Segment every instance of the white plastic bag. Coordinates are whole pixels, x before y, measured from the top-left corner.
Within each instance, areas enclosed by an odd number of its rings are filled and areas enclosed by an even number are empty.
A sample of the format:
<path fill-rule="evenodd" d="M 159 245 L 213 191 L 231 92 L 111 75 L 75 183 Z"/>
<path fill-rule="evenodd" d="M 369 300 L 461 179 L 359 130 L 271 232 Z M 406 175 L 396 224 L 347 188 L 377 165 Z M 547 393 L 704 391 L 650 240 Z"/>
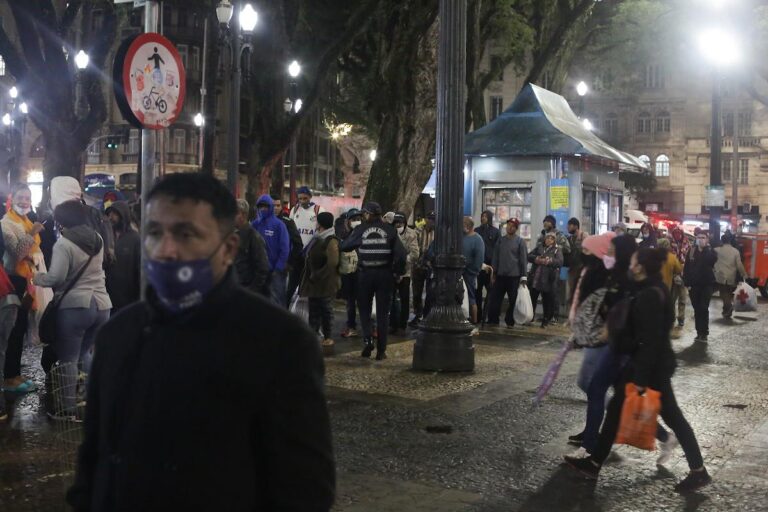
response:
<path fill-rule="evenodd" d="M 54 294 L 53 289 L 35 286 L 35 296 L 36 310 L 30 312 L 28 319 L 28 327 L 26 335 L 26 343 L 29 345 L 40 345 L 41 343 L 39 336 L 39 324 L 43 314 L 49 303 L 53 300 Z M 38 252 L 31 254 L 37 273 L 47 273 L 47 268 L 42 253 Z"/>
<path fill-rule="evenodd" d="M 733 294 L 734 298 L 734 311 L 738 312 L 757 311 L 757 291 L 745 282 L 741 282 L 737 286 Z"/>
<path fill-rule="evenodd" d="M 461 284 L 463 292 L 463 297 L 461 307 L 462 305 L 462 311 L 465 318 L 470 319 L 469 304 L 469 300 L 466 285 L 463 279 L 461 279 Z"/>
<path fill-rule="evenodd" d="M 528 287 L 525 285 L 521 285 L 518 290 L 513 316 L 515 323 L 521 325 L 526 324 L 532 321 L 534 317 L 534 313 L 530 293 Z"/>
<path fill-rule="evenodd" d="M 309 314 L 308 303 L 308 299 L 305 297 L 300 297 L 297 291 L 293 297 L 289 308 L 290 312 L 301 318 L 303 321 L 308 322 Z"/>

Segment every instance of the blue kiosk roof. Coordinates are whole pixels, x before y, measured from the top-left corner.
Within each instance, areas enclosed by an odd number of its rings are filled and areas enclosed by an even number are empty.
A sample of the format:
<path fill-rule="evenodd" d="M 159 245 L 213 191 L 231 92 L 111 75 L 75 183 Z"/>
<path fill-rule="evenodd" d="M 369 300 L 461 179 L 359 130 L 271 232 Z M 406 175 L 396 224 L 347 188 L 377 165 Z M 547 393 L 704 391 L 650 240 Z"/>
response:
<path fill-rule="evenodd" d="M 648 166 L 631 154 L 617 150 L 599 138 L 584 126 L 563 97 L 533 84 L 528 84 L 520 93 L 510 107 L 491 123 L 467 135 L 465 145 L 465 153 L 468 157 L 513 156 L 573 156 L 595 161 L 609 167 L 617 167 L 622 170 L 633 171 L 647 170 Z"/>

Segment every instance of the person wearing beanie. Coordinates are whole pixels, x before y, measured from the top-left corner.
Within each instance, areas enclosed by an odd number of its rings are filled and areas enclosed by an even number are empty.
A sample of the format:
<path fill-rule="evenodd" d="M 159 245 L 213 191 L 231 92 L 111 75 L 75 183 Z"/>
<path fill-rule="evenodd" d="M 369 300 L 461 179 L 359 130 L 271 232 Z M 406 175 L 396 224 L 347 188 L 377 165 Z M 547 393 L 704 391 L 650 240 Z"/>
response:
<path fill-rule="evenodd" d="M 559 282 L 560 269 L 563 263 L 563 255 L 561 249 L 557 244 L 557 235 L 554 230 L 544 234 L 544 245 L 538 247 L 527 257 L 535 266 L 532 282 L 533 288 L 542 295 L 543 311 L 540 327 L 545 328 L 547 324 L 553 323 L 556 312 L 557 303 L 556 299 Z"/>
<path fill-rule="evenodd" d="M 569 253 L 564 255 L 564 264 L 568 269 L 568 276 L 566 296 L 569 309 L 572 304 L 575 287 L 580 275 L 583 267 L 582 258 L 582 244 L 587 234 L 580 229 L 580 220 L 574 217 L 568 220 L 567 228 L 568 232 L 567 238 L 570 249 Z"/>
<path fill-rule="evenodd" d="M 335 341 L 332 338 L 334 316 L 333 311 L 333 302 L 341 285 L 339 270 L 340 244 L 333 228 L 334 218 L 330 212 L 320 212 L 317 217 L 317 224 L 313 238 L 307 247 L 305 269 L 299 289 L 300 296 L 308 298 L 309 314 L 309 323 L 314 332 L 322 335 L 322 347 L 324 355 L 333 355 Z"/>
<path fill-rule="evenodd" d="M 500 230 L 493 226 L 494 215 L 492 211 L 486 209 L 481 215 L 480 221 L 481 225 L 475 228 L 475 232 L 481 236 L 485 245 L 484 260 L 484 264 L 480 272 L 477 277 L 477 284 L 476 297 L 478 309 L 478 318 L 485 319 L 488 313 L 483 311 L 483 291 L 485 288 L 487 296 L 490 296 L 491 290 L 491 274 L 492 260 L 496 246 L 499 242 L 501 235 Z"/>
<path fill-rule="evenodd" d="M 555 237 L 555 244 L 559 249 L 560 257 L 563 259 L 570 254 L 570 245 L 566 236 L 556 228 L 557 224 L 556 218 L 550 214 L 545 216 L 543 223 L 543 228 L 534 249 L 529 255 L 529 259 L 533 264 L 529 272 L 528 280 L 532 303 L 535 312 L 541 290 L 537 289 L 535 285 L 536 280 L 534 278 L 538 270 L 538 266 L 535 262 L 536 257 L 534 253 L 542 253 L 546 250 L 545 241 L 546 236 L 550 234 Z M 554 281 L 555 290 L 553 290 L 555 302 L 552 306 L 553 316 L 547 321 L 553 324 L 557 323 L 556 315 L 559 308 L 558 299 L 559 275 Z"/>
<path fill-rule="evenodd" d="M 317 224 L 317 217 L 321 212 L 325 212 L 324 208 L 312 202 L 312 192 L 310 188 L 306 186 L 302 186 L 297 189 L 297 197 L 298 203 L 291 208 L 289 217 L 295 224 L 301 238 L 302 244 L 302 257 L 298 258 L 289 270 L 289 276 L 287 288 L 287 297 L 289 301 L 293 296 L 301 280 L 304 269 L 304 265 L 308 244 L 312 241 Z"/>
<path fill-rule="evenodd" d="M 387 338 L 389 327 L 389 315 L 394 284 L 399 283 L 405 273 L 407 256 L 406 251 L 394 226 L 382 221 L 382 207 L 376 202 L 367 202 L 363 208 L 364 222 L 356 227 L 344 241 L 340 247 L 343 252 L 357 251 L 359 256 L 358 263 L 358 304 L 363 332 L 363 350 L 360 357 L 370 358 L 374 347 L 372 323 L 372 310 L 374 296 L 376 300 L 376 322 L 377 326 L 376 359 L 380 361 L 386 359 Z"/>

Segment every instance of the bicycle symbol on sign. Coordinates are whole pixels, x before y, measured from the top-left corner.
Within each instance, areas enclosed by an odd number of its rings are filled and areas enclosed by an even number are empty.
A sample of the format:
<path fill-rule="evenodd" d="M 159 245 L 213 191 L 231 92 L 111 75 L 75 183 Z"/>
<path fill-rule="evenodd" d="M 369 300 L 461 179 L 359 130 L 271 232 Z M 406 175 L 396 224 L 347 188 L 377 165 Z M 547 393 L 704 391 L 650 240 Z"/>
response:
<path fill-rule="evenodd" d="M 143 97 L 143 106 L 145 110 L 149 111 L 155 108 L 161 113 L 165 113 L 167 110 L 167 103 L 162 97 L 159 91 L 153 86 L 150 91 L 148 95 Z"/>

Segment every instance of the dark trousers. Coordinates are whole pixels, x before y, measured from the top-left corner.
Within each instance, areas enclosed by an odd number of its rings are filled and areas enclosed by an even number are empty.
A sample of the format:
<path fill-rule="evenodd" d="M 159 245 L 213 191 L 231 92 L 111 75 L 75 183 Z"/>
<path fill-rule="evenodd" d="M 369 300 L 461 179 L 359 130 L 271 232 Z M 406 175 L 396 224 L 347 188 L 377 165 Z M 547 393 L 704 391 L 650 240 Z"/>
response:
<path fill-rule="evenodd" d="M 353 273 L 344 275 L 341 276 L 342 288 L 342 294 L 346 302 L 346 315 L 347 313 L 346 327 L 350 329 L 356 329 L 356 315 L 357 305 L 358 283 L 358 273 L 357 271 Z"/>
<path fill-rule="evenodd" d="M 557 299 L 556 295 L 558 290 L 555 290 L 547 292 L 541 292 L 543 307 L 543 320 L 548 322 L 554 318 L 556 309 Z"/>
<path fill-rule="evenodd" d="M 332 339 L 333 320 L 334 318 L 332 305 L 333 297 L 328 297 L 316 298 L 310 297 L 308 300 L 308 321 L 310 326 L 314 331 L 319 333 L 321 329 L 325 339 Z"/>
<path fill-rule="evenodd" d="M 380 269 L 364 269 L 359 271 L 358 292 L 358 302 L 364 339 L 371 338 L 372 334 L 371 316 L 373 298 L 376 297 L 376 313 L 378 337 L 377 342 L 377 351 L 382 353 L 386 350 L 389 321 L 389 313 L 394 285 L 393 273 L 391 268 L 384 268 Z"/>
<path fill-rule="evenodd" d="M 395 328 L 404 330 L 407 326 L 410 309 L 409 310 L 410 303 L 409 303 L 411 283 L 411 278 L 407 277 L 403 277 L 400 282 L 394 284 L 394 292 L 392 296 L 392 304 L 390 314 L 390 324 Z"/>
<path fill-rule="evenodd" d="M 4 368 L 4 379 L 11 379 L 21 375 L 21 362 L 23 347 L 24 337 L 28 328 L 28 311 L 23 308 L 19 308 L 15 324 L 9 336 Z"/>
<path fill-rule="evenodd" d="M 538 299 L 541 292 L 537 289 L 529 285 L 529 289 L 533 311 L 535 316 L 537 305 Z M 527 282 L 531 284 L 535 281 L 529 278 Z"/>
<path fill-rule="evenodd" d="M 286 293 L 286 305 L 289 307 L 294 294 L 300 284 L 305 264 L 304 258 L 301 258 L 293 264 L 289 272 L 288 283 Z"/>
<path fill-rule="evenodd" d="M 670 377 L 656 383 L 653 388 L 661 393 L 661 417 L 669 428 L 675 433 L 685 454 L 690 469 L 700 469 L 703 465 L 703 459 L 694 432 L 685 418 L 676 401 Z M 596 449 L 591 455 L 592 459 L 601 464 L 608 456 L 617 434 L 623 405 L 625 398 L 625 384 L 630 381 L 631 371 L 624 371 L 615 388 L 615 393 L 609 404 Z"/>
<path fill-rule="evenodd" d="M 709 307 L 713 291 L 713 286 L 695 286 L 690 288 L 690 299 L 694 310 L 695 324 L 697 334 L 703 336 L 708 336 L 709 332 Z"/>
<path fill-rule="evenodd" d="M 514 317 L 514 310 L 517 298 L 520 280 L 519 276 L 514 277 L 508 276 L 497 276 L 494 284 L 490 291 L 488 306 L 488 324 L 498 324 L 503 300 L 505 295 L 508 297 L 509 304 L 505 316 L 505 321 L 507 325 L 511 326 L 515 324 Z"/>
<path fill-rule="evenodd" d="M 489 316 L 489 311 L 484 311 L 484 307 L 485 305 L 483 297 L 484 296 L 483 291 L 485 290 L 486 294 L 488 297 L 488 310 L 490 307 L 490 299 L 492 291 L 492 286 L 490 280 L 490 273 L 482 271 L 477 275 L 477 281 L 476 298 L 478 310 L 478 318 L 481 322 Z"/>
<path fill-rule="evenodd" d="M 412 271 L 413 306 L 413 311 L 417 319 L 418 318 L 424 318 L 424 301 L 422 297 L 424 292 L 425 286 L 429 276 L 429 269 L 423 269 L 414 267 Z"/>

